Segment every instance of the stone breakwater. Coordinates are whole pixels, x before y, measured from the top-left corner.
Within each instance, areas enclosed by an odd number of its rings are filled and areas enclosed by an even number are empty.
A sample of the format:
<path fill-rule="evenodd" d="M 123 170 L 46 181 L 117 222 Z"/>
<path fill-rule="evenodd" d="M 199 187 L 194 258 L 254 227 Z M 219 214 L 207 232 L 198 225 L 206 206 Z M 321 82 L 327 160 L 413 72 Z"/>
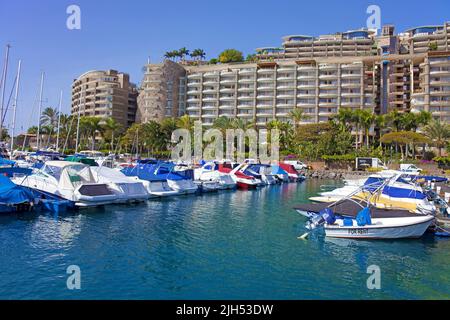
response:
<path fill-rule="evenodd" d="M 371 174 L 367 172 L 353 171 L 341 171 L 321 170 L 310 170 L 305 174 L 307 178 L 312 179 L 327 179 L 336 180 L 351 179 L 355 179 L 367 177 L 367 176 Z"/>

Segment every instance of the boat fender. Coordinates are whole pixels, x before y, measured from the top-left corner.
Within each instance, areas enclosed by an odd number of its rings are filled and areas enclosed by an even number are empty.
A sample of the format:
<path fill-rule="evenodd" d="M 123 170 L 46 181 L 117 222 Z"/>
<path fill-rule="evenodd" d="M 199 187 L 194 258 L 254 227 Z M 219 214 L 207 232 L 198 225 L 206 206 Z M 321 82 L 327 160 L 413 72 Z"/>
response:
<path fill-rule="evenodd" d="M 370 225 L 372 224 L 371 219 L 371 214 L 370 209 L 366 207 L 367 208 L 365 208 L 359 212 L 356 218 L 356 219 L 358 226 L 363 226 Z"/>

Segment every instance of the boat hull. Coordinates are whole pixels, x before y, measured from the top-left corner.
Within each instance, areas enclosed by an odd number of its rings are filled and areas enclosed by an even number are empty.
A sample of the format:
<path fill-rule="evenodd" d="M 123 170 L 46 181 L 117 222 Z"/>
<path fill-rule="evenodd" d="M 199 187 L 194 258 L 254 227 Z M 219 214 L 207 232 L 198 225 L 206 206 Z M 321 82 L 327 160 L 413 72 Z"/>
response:
<path fill-rule="evenodd" d="M 327 237 L 337 238 L 360 239 L 391 239 L 414 238 L 420 238 L 425 232 L 434 220 L 434 216 L 422 216 L 424 217 L 405 218 L 395 218 L 373 219 L 373 225 L 361 226 L 350 226 L 348 227 L 336 224 L 332 225 L 325 225 L 325 233 Z M 395 220 L 392 223 L 388 220 Z"/>

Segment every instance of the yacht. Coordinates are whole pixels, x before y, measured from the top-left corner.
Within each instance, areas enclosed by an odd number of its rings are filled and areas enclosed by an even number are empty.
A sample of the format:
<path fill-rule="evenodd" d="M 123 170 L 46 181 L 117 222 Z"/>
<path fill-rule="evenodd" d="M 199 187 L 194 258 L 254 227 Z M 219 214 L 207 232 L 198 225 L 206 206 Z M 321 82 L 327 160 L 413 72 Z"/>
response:
<path fill-rule="evenodd" d="M 117 195 L 109 189 L 107 183 L 97 183 L 89 166 L 79 163 L 64 161 L 47 161 L 41 168 L 30 175 L 24 177 L 20 176 L 11 179 L 15 184 L 60 197 L 64 199 L 72 201 L 78 207 L 86 207 L 102 205 L 114 203 L 117 199 Z"/>

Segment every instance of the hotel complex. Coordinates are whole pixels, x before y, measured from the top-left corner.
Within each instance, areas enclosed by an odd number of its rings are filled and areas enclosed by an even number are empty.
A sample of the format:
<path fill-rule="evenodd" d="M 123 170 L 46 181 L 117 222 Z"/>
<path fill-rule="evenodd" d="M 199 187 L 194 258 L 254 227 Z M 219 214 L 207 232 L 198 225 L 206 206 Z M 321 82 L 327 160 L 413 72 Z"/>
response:
<path fill-rule="evenodd" d="M 135 122 L 137 107 L 138 90 L 134 84 L 130 83 L 128 74 L 122 73 L 112 70 L 106 71 L 89 71 L 77 78 L 72 85 L 72 100 L 71 111 L 72 115 L 93 116 L 104 118 L 112 118 L 126 128 Z"/>
<path fill-rule="evenodd" d="M 222 116 L 250 121 L 263 128 L 270 120 L 291 121 L 290 112 L 296 108 L 304 111 L 306 124 L 326 121 L 341 108 L 366 109 L 378 114 L 383 114 L 393 110 L 404 112 L 430 111 L 434 117 L 450 123 L 450 44 L 449 40 L 450 22 L 439 26 L 427 26 L 411 29 L 395 35 L 394 25 L 385 25 L 378 36 L 374 31 L 363 29 L 315 37 L 303 35 L 290 35 L 283 38 L 281 47 L 257 48 L 256 62 L 247 62 L 227 64 L 208 64 L 188 65 L 167 60 L 159 64 L 147 64 L 137 100 L 136 122 L 146 122 L 153 120 L 159 121 L 167 117 L 177 117 L 186 114 L 208 126 L 212 125 L 215 119 Z M 77 113 L 83 79 L 90 78 L 88 82 L 97 82 L 89 74 L 81 76 L 74 84 L 73 113 Z M 123 104 L 117 108 L 113 100 L 113 116 L 126 114 L 129 125 L 133 116 L 131 109 Z M 86 111 L 102 114 L 100 110 L 110 110 L 102 102 L 89 107 L 86 103 Z"/>

